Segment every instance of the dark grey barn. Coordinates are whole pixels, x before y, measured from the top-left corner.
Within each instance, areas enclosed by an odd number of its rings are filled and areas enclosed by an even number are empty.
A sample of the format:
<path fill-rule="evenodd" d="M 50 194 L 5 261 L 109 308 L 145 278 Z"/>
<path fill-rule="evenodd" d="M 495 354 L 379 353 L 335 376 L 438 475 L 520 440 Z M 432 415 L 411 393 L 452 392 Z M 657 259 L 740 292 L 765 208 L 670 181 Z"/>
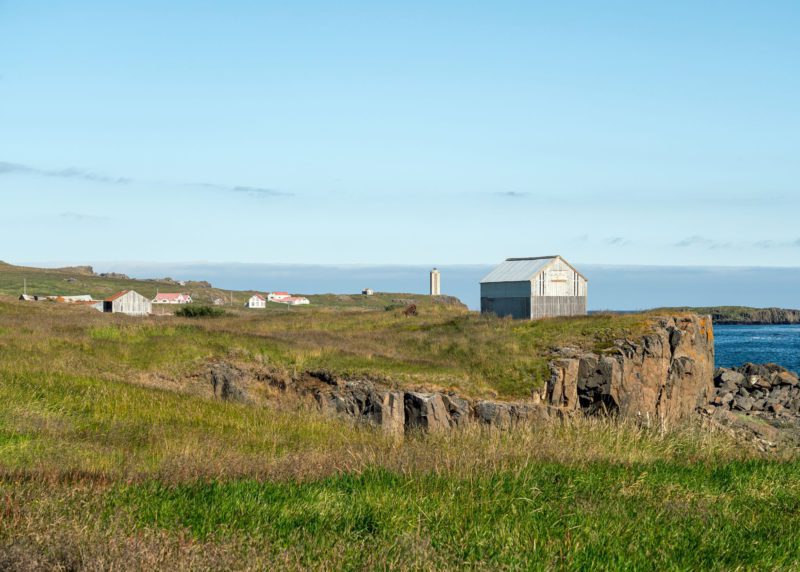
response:
<path fill-rule="evenodd" d="M 481 280 L 481 312 L 522 319 L 535 319 L 548 317 L 585 315 L 587 311 L 588 280 L 560 256 L 548 256 L 525 258 L 509 258 L 494 269 Z"/>

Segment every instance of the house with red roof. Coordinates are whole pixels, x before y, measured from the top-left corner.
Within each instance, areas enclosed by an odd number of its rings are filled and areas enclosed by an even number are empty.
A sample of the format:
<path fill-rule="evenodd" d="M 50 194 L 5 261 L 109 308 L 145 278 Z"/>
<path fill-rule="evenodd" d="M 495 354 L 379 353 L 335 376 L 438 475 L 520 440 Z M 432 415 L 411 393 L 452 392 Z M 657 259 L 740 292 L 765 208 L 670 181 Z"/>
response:
<path fill-rule="evenodd" d="M 247 308 L 256 309 L 262 309 L 266 308 L 266 299 L 262 296 L 258 294 L 255 294 L 247 301 L 246 306 Z"/>
<path fill-rule="evenodd" d="M 192 298 L 189 294 L 179 293 L 157 293 L 156 297 L 152 301 L 153 304 L 189 304 L 193 302 Z"/>
<path fill-rule="evenodd" d="M 279 303 L 285 304 L 293 306 L 300 305 L 306 305 L 310 303 L 310 302 L 307 298 L 303 297 L 289 295 L 288 293 L 282 292 L 276 292 L 268 294 L 268 299 L 270 302 Z"/>

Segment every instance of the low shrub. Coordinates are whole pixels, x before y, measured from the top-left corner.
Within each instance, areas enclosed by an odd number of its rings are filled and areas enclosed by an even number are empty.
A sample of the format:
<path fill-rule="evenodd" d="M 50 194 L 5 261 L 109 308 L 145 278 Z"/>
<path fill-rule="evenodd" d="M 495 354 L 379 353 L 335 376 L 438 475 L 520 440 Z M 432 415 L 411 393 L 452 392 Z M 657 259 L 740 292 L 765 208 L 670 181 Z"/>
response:
<path fill-rule="evenodd" d="M 206 305 L 188 305 L 183 307 L 182 307 L 175 312 L 175 315 L 181 317 L 193 318 L 210 317 L 220 317 L 225 315 L 224 310 Z"/>

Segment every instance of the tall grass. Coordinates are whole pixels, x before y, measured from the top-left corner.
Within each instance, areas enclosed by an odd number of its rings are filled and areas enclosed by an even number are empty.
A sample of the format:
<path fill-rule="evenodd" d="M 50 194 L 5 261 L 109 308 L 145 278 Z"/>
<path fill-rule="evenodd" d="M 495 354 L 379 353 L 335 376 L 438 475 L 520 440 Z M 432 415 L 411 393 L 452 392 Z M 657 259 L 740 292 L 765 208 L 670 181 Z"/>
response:
<path fill-rule="evenodd" d="M 217 402 L 203 373 L 210 360 L 249 362 L 280 369 L 328 367 L 337 371 L 384 375 L 397 382 L 439 385 L 474 394 L 523 395 L 533 387 L 551 345 L 564 344 L 601 351 L 619 335 L 638 335 L 648 327 L 648 317 L 597 317 L 524 324 L 420 305 L 420 316 L 410 318 L 391 312 L 313 310 L 301 313 L 239 314 L 208 321 L 163 317 L 135 320 L 64 307 L 0 302 L 0 570 L 167 569 L 350 569 L 792 569 L 800 566 L 800 464 L 792 457 L 765 459 L 722 434 L 686 426 L 662 433 L 625 422 L 583 419 L 543 422 L 506 431 L 475 426 L 440 434 L 412 434 L 400 442 L 373 428 L 320 414 L 313 405 L 291 400 L 264 385 L 249 385 L 257 406 Z"/>
<path fill-rule="evenodd" d="M 100 314 L 90 309 L 51 304 L 0 303 L 0 361 L 23 372 L 63 369 L 78 374 L 116 379 L 131 379 L 143 371 L 183 378 L 197 371 L 210 359 L 232 357 L 236 360 L 266 362 L 287 370 L 328 368 L 342 374 L 390 377 L 397 383 L 452 389 L 475 397 L 488 396 L 524 398 L 543 385 L 550 374 L 547 365 L 553 346 L 568 345 L 589 350 L 608 347 L 618 337 L 639 335 L 649 327 L 649 319 L 641 316 L 597 316 L 523 323 L 467 313 L 460 308 L 433 304 L 419 304 L 419 316 L 407 317 L 400 312 L 351 310 L 305 309 L 301 312 L 266 313 L 244 312 L 205 321 L 166 316 L 138 319 Z"/>

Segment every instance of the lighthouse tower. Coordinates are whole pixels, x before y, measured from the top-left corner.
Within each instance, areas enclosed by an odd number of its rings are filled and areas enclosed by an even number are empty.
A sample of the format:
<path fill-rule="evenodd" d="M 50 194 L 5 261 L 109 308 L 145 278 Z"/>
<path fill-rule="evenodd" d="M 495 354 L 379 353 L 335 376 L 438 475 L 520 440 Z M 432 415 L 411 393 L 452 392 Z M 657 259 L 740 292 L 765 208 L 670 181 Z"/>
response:
<path fill-rule="evenodd" d="M 430 296 L 437 296 L 441 294 L 441 282 L 440 273 L 435 267 L 430 273 Z"/>

